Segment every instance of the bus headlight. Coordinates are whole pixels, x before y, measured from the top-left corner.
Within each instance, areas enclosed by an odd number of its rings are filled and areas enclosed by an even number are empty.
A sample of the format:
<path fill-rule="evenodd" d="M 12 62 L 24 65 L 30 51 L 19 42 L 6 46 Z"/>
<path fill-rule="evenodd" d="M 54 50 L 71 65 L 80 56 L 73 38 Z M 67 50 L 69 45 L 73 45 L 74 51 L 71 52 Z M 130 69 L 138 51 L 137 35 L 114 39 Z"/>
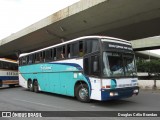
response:
<path fill-rule="evenodd" d="M 114 93 L 112 92 L 110 92 L 110 96 L 114 96 Z"/>
<path fill-rule="evenodd" d="M 140 90 L 136 89 L 132 92 L 134 93 L 138 93 L 139 91 Z"/>
<path fill-rule="evenodd" d="M 110 92 L 110 96 L 113 97 L 114 96 L 118 96 L 118 93 L 116 92 Z"/>
<path fill-rule="evenodd" d="M 118 96 L 118 93 L 116 92 L 113 94 L 116 96 Z"/>

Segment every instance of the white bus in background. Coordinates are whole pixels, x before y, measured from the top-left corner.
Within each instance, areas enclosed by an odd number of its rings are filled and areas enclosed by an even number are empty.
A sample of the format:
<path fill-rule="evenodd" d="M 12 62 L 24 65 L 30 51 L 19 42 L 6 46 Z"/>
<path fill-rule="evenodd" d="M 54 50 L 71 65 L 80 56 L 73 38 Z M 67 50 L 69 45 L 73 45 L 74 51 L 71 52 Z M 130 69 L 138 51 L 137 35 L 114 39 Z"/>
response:
<path fill-rule="evenodd" d="M 0 58 L 0 87 L 2 87 L 4 85 L 9 85 L 9 87 L 14 87 L 14 86 L 19 84 L 18 73 L 18 65 L 16 61 L 3 58 Z"/>

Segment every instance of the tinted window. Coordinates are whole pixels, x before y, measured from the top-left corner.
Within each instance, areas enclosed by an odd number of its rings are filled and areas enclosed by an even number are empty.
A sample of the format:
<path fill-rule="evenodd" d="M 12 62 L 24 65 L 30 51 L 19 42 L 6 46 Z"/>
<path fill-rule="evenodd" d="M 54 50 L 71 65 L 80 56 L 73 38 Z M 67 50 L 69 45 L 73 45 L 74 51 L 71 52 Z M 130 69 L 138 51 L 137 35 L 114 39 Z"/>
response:
<path fill-rule="evenodd" d="M 91 53 L 98 51 L 99 49 L 99 43 L 98 39 L 94 39 L 88 40 L 88 38 L 85 42 L 85 53 L 88 53 L 86 54 Z"/>
<path fill-rule="evenodd" d="M 52 49 L 48 49 L 50 50 L 46 50 L 46 54 L 44 55 L 46 55 L 45 60 L 47 61 L 51 61 L 52 59 L 52 54 L 53 56 Z"/>
<path fill-rule="evenodd" d="M 3 69 L 3 63 L 4 62 L 0 61 L 0 69 Z"/>
<path fill-rule="evenodd" d="M 99 60 L 99 56 L 95 55 L 96 56 L 91 56 L 91 68 L 90 66 L 91 70 L 91 75 L 93 75 L 98 76 L 100 73 L 100 69 Z"/>
<path fill-rule="evenodd" d="M 18 69 L 18 65 L 16 63 L 12 63 L 8 62 L 0 61 L 0 69 L 4 69 L 13 70 L 17 70 Z"/>
<path fill-rule="evenodd" d="M 22 65 L 26 65 L 27 63 L 27 57 L 22 57 Z"/>
<path fill-rule="evenodd" d="M 69 43 L 67 46 L 67 58 L 71 58 L 71 45 Z"/>
<path fill-rule="evenodd" d="M 83 57 L 84 55 L 84 46 L 83 41 L 79 41 L 79 57 Z"/>
<path fill-rule="evenodd" d="M 65 46 L 60 46 L 62 47 L 58 47 L 57 50 L 57 59 L 64 59 L 65 57 Z"/>
<path fill-rule="evenodd" d="M 35 56 L 35 63 L 39 63 L 40 61 L 40 53 L 36 53 Z"/>
<path fill-rule="evenodd" d="M 85 75 L 89 75 L 89 58 L 85 58 L 84 61 L 84 71 Z"/>
<path fill-rule="evenodd" d="M 56 48 L 53 48 L 53 59 L 56 60 L 57 59 L 56 56 L 57 52 Z"/>
<path fill-rule="evenodd" d="M 34 63 L 34 55 L 32 54 L 33 55 L 29 55 L 29 59 L 28 64 L 30 64 Z"/>
<path fill-rule="evenodd" d="M 71 46 L 71 57 L 78 57 L 79 49 L 78 50 L 79 46 L 78 42 L 74 42 L 76 43 L 72 43 Z"/>
<path fill-rule="evenodd" d="M 42 62 L 45 62 L 46 60 L 46 51 L 43 51 L 42 54 Z"/>

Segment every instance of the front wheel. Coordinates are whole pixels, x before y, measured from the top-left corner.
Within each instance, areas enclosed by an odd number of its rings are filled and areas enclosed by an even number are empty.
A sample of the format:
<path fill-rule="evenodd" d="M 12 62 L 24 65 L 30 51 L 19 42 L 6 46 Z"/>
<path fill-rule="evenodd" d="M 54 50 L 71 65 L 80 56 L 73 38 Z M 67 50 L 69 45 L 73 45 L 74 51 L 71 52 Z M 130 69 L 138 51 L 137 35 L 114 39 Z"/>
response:
<path fill-rule="evenodd" d="M 84 102 L 90 102 L 89 94 L 89 90 L 87 84 L 80 84 L 76 89 L 76 97 L 79 101 Z"/>

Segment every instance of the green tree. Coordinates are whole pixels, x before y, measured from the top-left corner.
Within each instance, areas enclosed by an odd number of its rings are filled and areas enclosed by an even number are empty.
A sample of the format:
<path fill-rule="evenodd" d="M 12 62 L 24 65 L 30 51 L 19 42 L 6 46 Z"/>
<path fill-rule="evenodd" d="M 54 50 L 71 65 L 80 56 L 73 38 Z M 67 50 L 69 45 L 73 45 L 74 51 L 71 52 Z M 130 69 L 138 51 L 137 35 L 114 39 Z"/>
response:
<path fill-rule="evenodd" d="M 150 61 L 137 61 L 137 71 L 140 72 L 156 73 L 158 73 L 156 74 L 160 73 L 160 60 L 152 60 Z"/>

